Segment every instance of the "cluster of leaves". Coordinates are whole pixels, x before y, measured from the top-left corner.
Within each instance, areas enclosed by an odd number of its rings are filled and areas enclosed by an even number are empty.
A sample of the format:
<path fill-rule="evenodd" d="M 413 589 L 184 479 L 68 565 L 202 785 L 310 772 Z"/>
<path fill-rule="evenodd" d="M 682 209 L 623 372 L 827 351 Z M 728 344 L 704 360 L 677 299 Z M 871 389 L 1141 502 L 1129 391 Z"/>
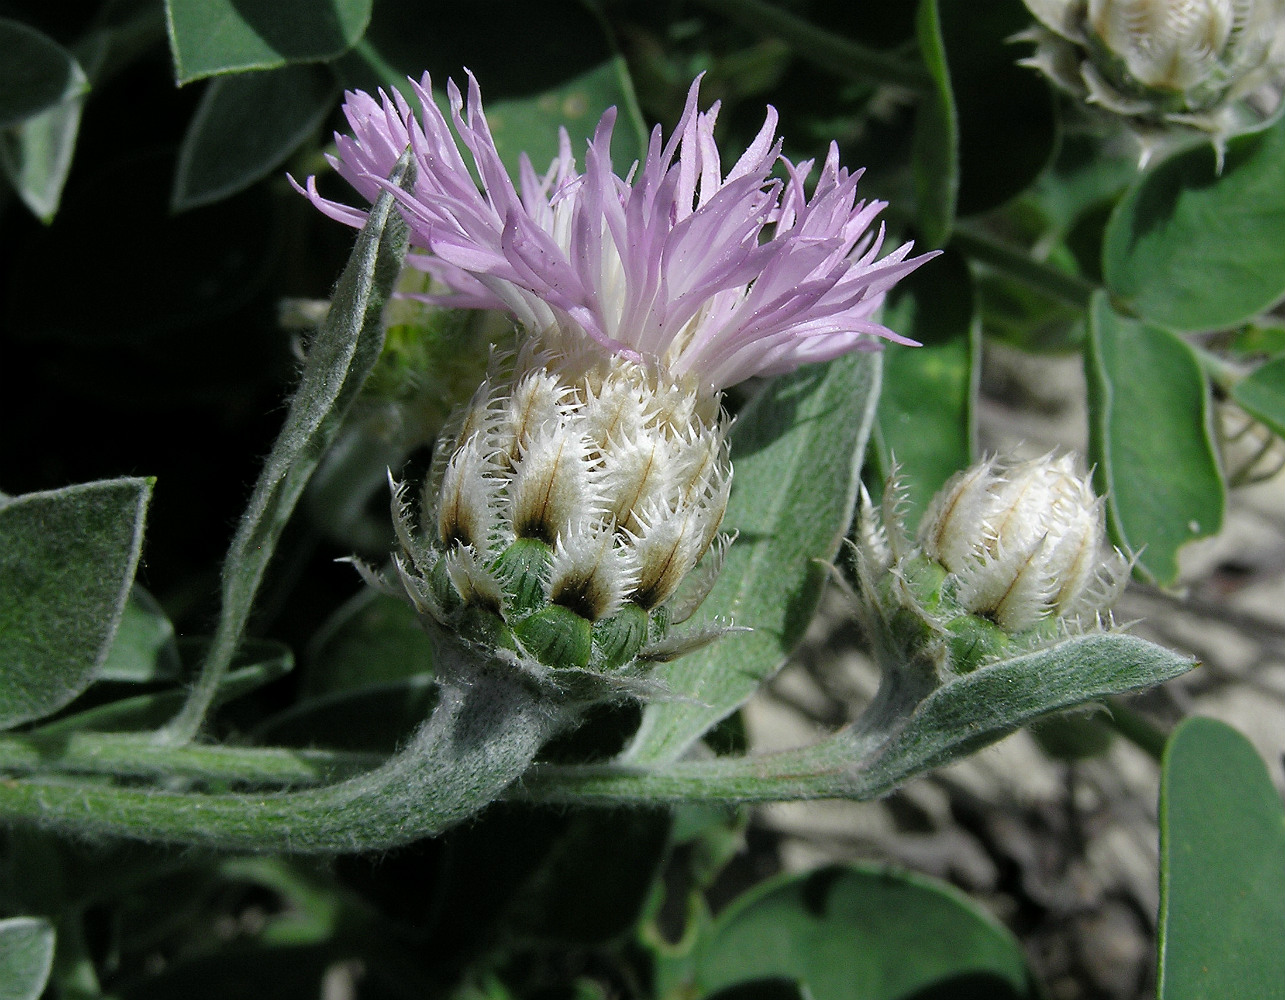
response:
<path fill-rule="evenodd" d="M 690 6 L 481 3 L 432 10 L 400 0 L 112 0 L 65 15 L 0 5 L 0 167 L 22 205 L 0 204 L 7 230 L 5 424 L 33 430 L 4 444 L 4 486 L 23 495 L 0 499 L 0 728 L 0 813 L 15 821 L 3 849 L 0 996 L 136 996 L 316 996 L 329 977 L 367 996 L 597 994 L 830 996 L 1039 995 L 1016 941 L 959 893 L 919 877 L 859 866 L 767 883 L 711 915 L 746 880 L 733 859 L 743 828 L 724 812 L 655 804 L 874 794 L 1047 712 L 1154 683 L 1187 669 L 1183 659 L 1122 635 L 1095 635 L 990 666 L 927 695 L 892 736 L 848 727 L 807 749 L 766 759 L 690 755 L 699 741 L 735 743 L 734 713 L 800 639 L 849 520 L 863 461 L 877 479 L 896 456 L 917 505 L 971 458 L 983 336 L 1035 352 L 1084 352 L 1093 460 L 1111 499 L 1111 530 L 1152 580 L 1173 583 L 1181 545 L 1218 530 L 1231 469 L 1219 449 L 1220 411 L 1234 403 L 1273 435 L 1285 434 L 1285 331 L 1261 315 L 1285 290 L 1278 171 L 1285 124 L 1232 141 L 1220 175 L 1209 149 L 1189 149 L 1141 174 L 1092 121 L 1061 107 L 1006 40 L 1029 21 L 1018 1 L 925 0 L 880 11 L 713 0 Z M 301 497 L 371 496 L 386 464 L 423 463 L 410 440 L 382 441 L 352 420 L 405 359 L 443 356 L 446 322 L 422 350 L 400 331 L 390 353 L 379 315 L 403 249 L 396 215 L 374 213 L 297 379 L 275 302 L 324 295 L 346 248 L 283 183 L 281 170 L 315 171 L 340 87 L 398 86 L 406 74 L 457 75 L 465 64 L 480 76 L 503 155 L 548 159 L 561 124 L 581 143 L 608 105 L 622 109 L 613 153 L 626 164 L 642 151 L 646 118 L 671 122 L 695 71 L 719 98 L 729 150 L 756 128 L 767 98 L 781 110 L 791 156 L 813 156 L 838 137 L 847 164 L 869 164 L 864 193 L 893 201 L 892 223 L 947 251 L 889 302 L 890 325 L 926 343 L 803 371 L 769 385 L 741 406 L 735 431 L 736 485 L 725 527 L 741 533 L 707 608 L 757 629 L 677 662 L 667 674 L 674 701 L 602 712 L 528 764 L 538 745 L 517 750 L 459 802 L 437 809 L 421 786 L 438 766 L 415 731 L 436 705 L 431 644 L 403 604 L 365 592 L 327 560 L 357 550 L 380 558 L 390 542 L 346 519 L 316 527 L 290 517 Z M 1161 995 L 1255 995 L 1252 982 L 1280 983 L 1281 818 L 1260 762 L 1226 729 L 1196 721 L 1177 733 L 1165 766 Z M 113 834 L 260 850 L 348 851 L 334 862 L 143 848 Z M 224 563 L 218 611 L 213 560 L 259 454 L 269 455 Z M 440 837 L 415 840 L 483 807 L 520 773 L 519 796 L 576 810 L 507 802 Z M 377 463 L 325 463 L 345 434 Z M 135 580 L 153 485 L 146 568 L 156 600 Z M 288 413 L 263 422 L 292 378 L 298 385 Z M 1234 926 L 1244 950 L 1207 951 Z M 416 840 L 388 855 L 352 853 Z M 220 742 L 190 742 L 199 725 Z"/>

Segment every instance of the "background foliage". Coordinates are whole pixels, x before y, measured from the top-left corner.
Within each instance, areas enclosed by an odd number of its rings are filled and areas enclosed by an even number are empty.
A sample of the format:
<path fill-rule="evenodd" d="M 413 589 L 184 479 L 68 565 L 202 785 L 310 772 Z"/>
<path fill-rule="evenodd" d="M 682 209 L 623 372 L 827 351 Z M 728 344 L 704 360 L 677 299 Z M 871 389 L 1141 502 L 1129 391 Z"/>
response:
<path fill-rule="evenodd" d="M 241 855 L 64 836 L 17 824 L 4 836 L 0 895 L 0 997 L 316 997 L 328 980 L 349 983 L 359 997 L 685 995 L 921 997 L 1041 995 L 1018 942 L 971 900 L 928 878 L 863 865 L 779 878 L 753 888 L 732 863 L 744 819 L 714 806 L 655 807 L 657 800 L 752 798 L 754 775 L 727 772 L 717 785 L 696 761 L 661 772 L 661 786 L 586 774 L 618 751 L 637 765 L 671 764 L 703 737 L 719 752 L 742 748 L 735 711 L 801 636 L 838 543 L 848 528 L 861 464 L 874 490 L 896 463 L 911 490 L 910 519 L 949 476 L 972 459 L 983 341 L 1085 360 L 1090 450 L 1116 542 L 1136 555 L 1140 578 L 1176 584 L 1182 545 L 1220 530 L 1226 490 L 1271 468 L 1229 457 L 1223 426 L 1239 410 L 1276 437 L 1285 432 L 1285 326 L 1269 311 L 1285 291 L 1285 187 L 1278 182 L 1285 123 L 1233 140 L 1220 174 L 1210 148 L 1195 145 L 1142 171 L 1119 133 L 1055 96 L 1009 39 L 1030 21 L 1018 0 L 844 6 L 743 0 L 418 4 L 403 0 L 72 0 L 55 6 L 0 1 L 0 265 L 0 488 L 0 725 L 0 768 L 20 775 L 79 774 L 80 786 L 31 783 L 30 817 L 61 795 L 103 816 L 123 775 L 139 811 L 195 788 L 239 808 L 262 787 L 297 792 L 363 772 L 407 742 L 435 703 L 429 643 L 403 604 L 362 589 L 342 556 L 383 560 L 392 542 L 381 481 L 386 464 L 422 473 L 431 436 L 378 437 L 381 398 L 355 396 L 368 368 L 386 396 L 450 398 L 450 357 L 480 356 L 485 331 L 446 317 L 425 344 L 369 323 L 388 288 L 395 233 L 372 228 L 337 292 L 354 240 L 291 190 L 285 172 L 343 196 L 321 159 L 344 87 L 402 86 L 405 76 L 478 74 L 502 154 L 547 163 L 562 123 L 580 145 L 609 105 L 622 110 L 613 148 L 618 167 L 638 157 L 653 121 L 672 126 L 697 71 L 705 100 L 720 99 L 723 148 L 743 146 L 774 103 L 791 158 L 821 157 L 833 138 L 895 230 L 945 252 L 888 301 L 888 323 L 925 343 L 812 369 L 737 398 L 737 486 L 728 523 L 742 532 L 711 607 L 754 607 L 755 636 L 681 661 L 674 687 L 700 700 L 604 710 L 544 752 L 526 797 L 580 808 L 506 802 L 437 838 L 319 861 L 284 853 Z M 1178 730 L 1164 761 L 1160 994 L 1166 997 L 1269 995 L 1278 983 L 1283 820 L 1260 761 L 1225 727 L 1197 719 Z M 793 794 L 869 794 L 1047 710 L 1178 674 L 1187 663 L 1114 636 L 987 673 L 937 693 L 866 775 L 839 773 L 863 735 L 844 728 L 790 764 Z M 223 658 L 203 689 L 214 710 L 202 744 L 139 734 L 191 735 L 200 716 L 177 715 L 199 664 Z M 305 338 L 310 304 L 335 294 L 329 337 Z M 220 588 L 249 617 L 249 639 L 238 644 Z M 341 519 L 318 497 L 371 498 Z M 1232 935 L 1236 945 L 1210 957 L 1193 942 Z M 969 732 L 979 690 L 995 712 Z M 403 377 L 417 368 L 442 374 L 426 388 Z M 222 562 L 237 525 L 240 556 Z M 324 374 L 359 373 L 338 389 Z"/>

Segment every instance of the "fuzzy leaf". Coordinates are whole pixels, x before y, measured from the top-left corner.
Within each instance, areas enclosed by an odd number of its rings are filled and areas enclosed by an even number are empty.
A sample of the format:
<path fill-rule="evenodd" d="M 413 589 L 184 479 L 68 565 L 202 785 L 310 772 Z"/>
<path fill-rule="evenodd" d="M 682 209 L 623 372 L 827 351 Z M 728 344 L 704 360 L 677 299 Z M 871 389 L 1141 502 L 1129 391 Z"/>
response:
<path fill-rule="evenodd" d="M 1113 312 L 1101 292 L 1090 307 L 1089 345 L 1085 358 L 1090 404 L 1091 453 L 1098 490 L 1107 496 L 1108 522 L 1117 544 L 1139 555 L 1138 569 L 1164 586 L 1174 583 L 1178 576 L 1178 550 L 1189 541 L 1216 533 L 1222 527 L 1224 488 L 1209 430 L 1206 378 L 1191 348 L 1175 334 L 1155 325 L 1126 319 Z"/>
<path fill-rule="evenodd" d="M 870 711 L 852 725 L 808 747 L 765 755 L 665 763 L 648 770 L 631 764 L 541 767 L 525 778 L 519 795 L 532 801 L 588 802 L 740 802 L 842 797 L 867 800 L 887 793 L 910 777 L 958 759 L 1043 716 L 1119 694 L 1149 688 L 1190 670 L 1193 661 L 1140 638 L 1120 633 L 1093 633 L 1069 638 L 1042 649 L 990 663 L 933 690 L 917 704 L 902 702 L 899 678 L 886 688 Z"/>
<path fill-rule="evenodd" d="M 150 479 L 125 478 L 84 484 L 9 499 L 0 504 L 0 727 L 5 728 L 50 714 L 71 701 L 94 681 L 106 658 L 123 611 L 140 553 L 145 512 L 152 486 Z"/>
<path fill-rule="evenodd" d="M 69 833 L 123 837 L 237 850 L 342 853 L 384 849 L 436 834 L 483 809 L 526 771 L 540 748 L 578 719 L 578 707 L 535 695 L 508 665 L 480 662 L 459 649 L 457 670 L 471 673 L 466 687 L 446 687 L 431 717 L 390 760 L 333 784 L 296 790 L 244 792 L 208 792 L 107 784 L 97 779 L 49 781 L 43 777 L 12 776 L 0 784 L 0 818 Z M 280 774 L 284 783 L 294 783 L 306 755 L 250 751 L 246 766 L 262 782 L 265 765 Z M 167 753 L 191 765 L 200 763 L 200 746 L 166 746 L 151 739 L 136 756 L 160 763 Z M 234 773 L 223 767 L 223 776 L 232 781 Z"/>
<path fill-rule="evenodd" d="M 37 1000 L 43 992 L 52 968 L 55 935 L 52 925 L 44 919 L 31 917 L 14 917 L 0 920 L 0 1000 Z"/>
<path fill-rule="evenodd" d="M 282 67 L 290 63 L 322 61 L 342 55 L 361 38 L 371 17 L 371 0 L 166 0 L 167 22 L 177 84 L 181 85 L 212 75 Z"/>
<path fill-rule="evenodd" d="M 1280 997 L 1285 986 L 1285 827 L 1285 810 L 1263 763 L 1251 744 L 1231 727 L 1211 719 L 1197 717 L 1186 720 L 1172 735 L 1164 756 L 1160 811 L 1161 834 L 1158 997 L 1162 1000 L 1220 1000 L 1232 997 Z"/>
<path fill-rule="evenodd" d="M 823 563 L 832 560 L 851 522 L 857 483 L 878 395 L 880 354 L 858 352 L 822 365 L 813 365 L 773 381 L 741 412 L 732 432 L 733 488 L 723 530 L 739 532 L 713 590 L 700 609 L 704 618 L 719 616 L 755 631 L 726 637 L 665 667 L 664 680 L 682 700 L 648 705 L 638 736 L 624 758 L 636 762 L 677 759 L 706 731 L 745 701 L 764 679 L 772 675 L 800 638 L 815 609 L 825 577 Z"/>
<path fill-rule="evenodd" d="M 42 736 L 53 736 L 85 730 L 99 732 L 132 732 L 154 729 L 172 717 L 182 706 L 187 693 L 180 686 L 169 689 L 120 698 L 79 711 L 74 711 L 41 725 L 35 731 Z M 288 674 L 294 667 L 293 653 L 284 644 L 269 640 L 249 640 L 242 643 L 228 673 L 223 677 L 211 705 L 216 707 L 243 696 Z M 206 640 L 194 640 L 186 636 L 179 645 L 180 650 L 188 649 L 188 660 L 197 658 L 207 645 Z"/>
<path fill-rule="evenodd" d="M 337 435 L 345 415 L 379 357 L 384 341 L 383 306 L 397 279 L 407 244 L 407 228 L 399 213 L 392 211 L 392 196 L 385 191 L 376 202 L 334 292 L 326 320 L 309 346 L 302 376 L 281 431 L 267 459 L 224 563 L 221 616 L 210 653 L 188 703 L 168 734 L 177 742 L 194 735 L 244 630 L 257 589 L 282 531 L 320 458 Z M 413 173 L 408 152 L 393 171 L 392 183 L 406 183 Z"/>

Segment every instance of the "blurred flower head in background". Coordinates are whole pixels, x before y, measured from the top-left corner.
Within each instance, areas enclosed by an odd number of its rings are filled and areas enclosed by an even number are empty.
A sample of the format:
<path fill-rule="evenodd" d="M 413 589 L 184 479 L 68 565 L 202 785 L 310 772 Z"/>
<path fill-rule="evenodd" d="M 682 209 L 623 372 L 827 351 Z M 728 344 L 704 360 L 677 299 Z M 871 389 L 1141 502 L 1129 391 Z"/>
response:
<path fill-rule="evenodd" d="M 1285 79 L 1285 2 L 1281 0 L 1024 0 L 1040 24 L 1018 37 L 1037 43 L 1036 53 L 1022 62 L 1040 70 L 1065 91 L 1125 119 L 1142 140 L 1144 162 L 1156 147 L 1165 144 L 1166 132 L 1207 133 L 1221 161 L 1226 139 L 1262 125 L 1279 107 Z"/>

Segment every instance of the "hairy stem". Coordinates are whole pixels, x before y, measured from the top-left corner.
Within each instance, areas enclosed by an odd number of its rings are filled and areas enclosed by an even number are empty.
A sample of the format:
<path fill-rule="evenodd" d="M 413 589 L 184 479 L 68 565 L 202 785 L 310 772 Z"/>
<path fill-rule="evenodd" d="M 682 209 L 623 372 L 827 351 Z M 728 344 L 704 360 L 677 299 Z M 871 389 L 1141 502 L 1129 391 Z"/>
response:
<path fill-rule="evenodd" d="M 972 259 L 992 267 L 1034 289 L 1077 308 L 1086 310 L 1096 286 L 1082 278 L 1072 275 L 1032 258 L 1026 251 L 1001 242 L 990 236 L 968 228 L 956 227 L 951 238 L 951 245 Z"/>
<path fill-rule="evenodd" d="M 862 81 L 897 84 L 916 90 L 925 89 L 930 83 L 930 77 L 920 64 L 848 40 L 818 27 L 763 0 L 698 0 L 701 4 L 743 27 L 763 35 L 778 38 L 795 50 L 800 57 L 837 74 Z"/>
<path fill-rule="evenodd" d="M 159 746 L 147 735 L 112 733 L 81 732 L 48 736 L 38 734 L 0 736 L 0 772 L 30 774 L 93 774 L 120 777 L 174 777 L 211 782 L 302 787 L 320 785 L 375 769 L 385 759 L 385 755 L 327 750 L 209 745 Z"/>
<path fill-rule="evenodd" d="M 321 788 L 259 794 L 212 794 L 132 788 L 46 777 L 13 778 L 0 784 L 0 819 L 26 821 L 64 832 L 118 836 L 223 849 L 331 853 L 384 849 L 439 832 L 483 808 L 525 771 L 546 739 L 575 722 L 575 713 L 531 692 L 520 680 L 501 668 L 486 668 L 465 684 L 444 685 L 435 713 L 398 754 L 370 772 Z"/>

